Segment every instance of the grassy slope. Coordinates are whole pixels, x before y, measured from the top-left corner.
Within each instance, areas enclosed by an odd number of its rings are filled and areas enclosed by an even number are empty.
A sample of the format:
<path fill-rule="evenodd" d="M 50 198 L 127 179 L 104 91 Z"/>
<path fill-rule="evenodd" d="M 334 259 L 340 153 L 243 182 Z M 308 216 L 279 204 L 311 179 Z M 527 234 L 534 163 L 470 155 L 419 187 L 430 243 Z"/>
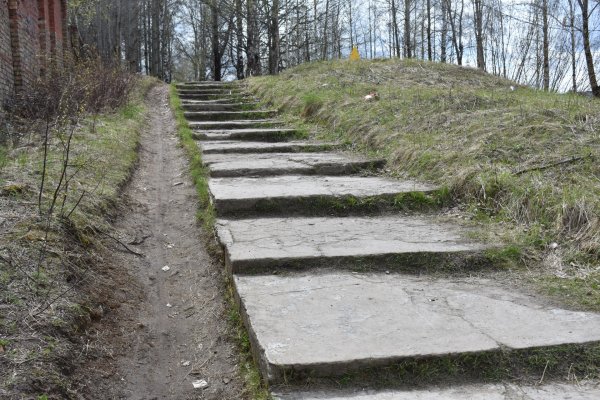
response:
<path fill-rule="evenodd" d="M 450 65 L 417 61 L 337 61 L 306 64 L 287 71 L 276 77 L 257 77 L 249 80 L 249 87 L 266 102 L 280 108 L 291 122 L 315 132 L 318 138 L 341 140 L 359 151 L 386 157 L 389 162 L 390 174 L 433 182 L 447 187 L 459 209 L 482 228 L 482 238 L 497 241 L 498 234 L 509 245 L 507 254 L 535 269 L 535 280 L 548 290 L 587 308 L 600 310 L 600 167 L 598 161 L 600 145 L 600 101 L 575 95 L 550 94 L 518 86 L 512 82 L 474 70 Z M 380 96 L 378 101 L 365 101 L 363 97 L 374 90 Z M 576 160 L 539 170 L 535 168 L 572 158 Z"/>
<path fill-rule="evenodd" d="M 53 218 L 47 228 L 46 220 L 38 215 L 37 198 L 42 166 L 42 147 L 35 145 L 6 150 L 4 164 L 0 170 L 0 206 L 6 223 L 0 233 L 0 304 L 5 312 L 0 314 L 0 371 L 0 392 L 8 398 L 22 398 L 26 393 L 44 398 L 77 398 L 77 386 L 69 380 L 70 372 L 85 359 L 81 354 L 85 329 L 92 319 L 99 318 L 110 301 L 114 289 L 111 277 L 118 272 L 106 272 L 110 265 L 102 237 L 97 230 L 110 231 L 108 217 L 117 201 L 121 187 L 126 183 L 136 162 L 139 135 L 145 124 L 147 110 L 143 99 L 155 81 L 145 79 L 140 81 L 127 105 L 114 113 L 100 115 L 95 122 L 89 119 L 80 122 L 72 144 L 69 191 L 64 208 L 64 216 L 76 205 L 81 194 L 85 193 L 74 212 L 66 219 Z M 62 155 L 58 138 L 54 136 L 50 147 L 46 186 L 43 198 L 44 210 L 48 206 L 58 179 Z M 62 195 L 57 207 L 62 207 Z M 91 356 L 95 349 L 88 349 Z"/>

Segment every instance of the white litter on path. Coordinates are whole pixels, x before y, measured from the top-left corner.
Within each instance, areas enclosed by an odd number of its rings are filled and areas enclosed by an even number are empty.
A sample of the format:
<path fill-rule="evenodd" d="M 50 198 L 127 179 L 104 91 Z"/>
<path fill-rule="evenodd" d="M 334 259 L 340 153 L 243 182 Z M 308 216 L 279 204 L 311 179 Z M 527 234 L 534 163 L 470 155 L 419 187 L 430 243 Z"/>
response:
<path fill-rule="evenodd" d="M 208 382 L 206 380 L 200 379 L 202 380 L 197 380 L 192 382 L 194 389 L 203 389 L 209 386 Z"/>

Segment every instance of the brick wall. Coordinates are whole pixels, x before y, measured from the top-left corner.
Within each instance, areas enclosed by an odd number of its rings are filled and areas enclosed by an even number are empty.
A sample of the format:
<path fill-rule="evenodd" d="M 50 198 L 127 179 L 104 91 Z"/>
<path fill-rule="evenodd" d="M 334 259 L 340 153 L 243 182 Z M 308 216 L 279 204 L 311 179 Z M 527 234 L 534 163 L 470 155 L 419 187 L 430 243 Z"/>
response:
<path fill-rule="evenodd" d="M 13 65 L 11 45 L 10 34 L 10 29 L 8 9 L 8 0 L 0 0 L 0 102 L 7 98 L 12 93 L 14 80 L 13 73 Z"/>
<path fill-rule="evenodd" d="M 13 62 L 14 82 L 17 89 L 26 87 L 30 85 L 39 77 L 40 71 L 39 54 L 40 56 L 38 17 L 38 0 L 9 0 L 9 12 L 11 32 Z"/>
<path fill-rule="evenodd" d="M 45 1 L 38 1 L 38 20 L 39 40 L 40 54 L 42 55 L 40 58 L 40 71 L 42 75 L 48 67 L 48 60 L 43 55 L 50 53 L 51 49 L 51 41 L 49 31 L 50 22 L 49 21 L 49 5 L 47 0 Z"/>
<path fill-rule="evenodd" d="M 0 103 L 14 92 L 28 87 L 49 68 L 62 66 L 67 46 L 66 7 L 66 0 L 0 0 Z"/>

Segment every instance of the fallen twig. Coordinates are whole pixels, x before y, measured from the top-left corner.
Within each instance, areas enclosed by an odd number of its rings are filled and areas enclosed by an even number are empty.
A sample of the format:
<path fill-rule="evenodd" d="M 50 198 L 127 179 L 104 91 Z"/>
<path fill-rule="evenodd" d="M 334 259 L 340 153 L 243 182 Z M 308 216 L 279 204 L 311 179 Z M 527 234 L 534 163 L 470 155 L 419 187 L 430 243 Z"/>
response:
<path fill-rule="evenodd" d="M 127 245 L 117 238 L 107 233 L 102 231 L 103 230 L 96 229 L 96 231 L 111 239 L 112 239 L 118 243 L 122 246 L 130 253 L 135 255 L 139 257 L 144 257 L 144 254 L 135 251 L 128 247 Z"/>
<path fill-rule="evenodd" d="M 575 156 L 565 159 L 556 162 L 528 168 L 517 171 L 512 174 L 515 175 L 519 175 L 523 174 L 527 172 L 543 170 L 549 168 L 578 161 L 589 158 L 593 158 L 591 154 L 583 156 Z"/>

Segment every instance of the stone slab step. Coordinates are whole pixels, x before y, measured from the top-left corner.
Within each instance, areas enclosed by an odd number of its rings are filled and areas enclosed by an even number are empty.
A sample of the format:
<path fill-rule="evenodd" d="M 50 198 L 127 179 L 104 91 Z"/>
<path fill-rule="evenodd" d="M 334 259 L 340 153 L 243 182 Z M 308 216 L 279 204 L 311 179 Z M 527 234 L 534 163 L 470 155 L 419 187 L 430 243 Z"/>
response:
<path fill-rule="evenodd" d="M 275 153 L 253 154 L 208 154 L 203 157 L 203 161 L 208 167 L 212 177 L 272 176 L 281 175 L 346 175 L 366 170 L 374 171 L 383 167 L 385 160 L 371 160 L 359 157 L 329 152 L 315 152 L 313 153 Z"/>
<path fill-rule="evenodd" d="M 185 111 L 234 111 L 249 110 L 257 108 L 258 103 L 193 103 L 183 103 L 182 106 Z"/>
<path fill-rule="evenodd" d="M 317 217 L 240 219 L 234 220 L 218 219 L 215 227 L 218 240 L 224 249 L 227 268 L 235 273 L 249 273 L 330 267 L 349 269 L 443 271 L 458 267 L 471 268 L 469 257 L 479 255 L 487 246 L 467 239 L 465 230 L 452 224 L 437 222 L 430 218 L 393 215 L 372 217 Z"/>
<path fill-rule="evenodd" d="M 192 135 L 197 140 L 210 140 L 214 141 L 223 140 L 229 141 L 234 140 L 256 140 L 268 142 L 279 142 L 299 137 L 299 133 L 296 129 L 274 128 L 247 128 L 245 129 L 235 129 L 207 130 L 195 131 Z"/>
<path fill-rule="evenodd" d="M 217 100 L 221 99 L 225 97 L 229 97 L 233 98 L 238 101 L 242 101 L 251 98 L 251 97 L 245 94 L 241 94 L 226 92 L 221 93 L 179 93 L 178 96 L 183 100 Z"/>
<path fill-rule="evenodd" d="M 234 97 L 220 97 L 215 99 L 205 100 L 184 99 L 180 100 L 182 105 L 209 104 L 247 104 Z M 252 98 L 247 101 L 253 102 Z"/>
<path fill-rule="evenodd" d="M 219 130 L 242 129 L 249 129 L 273 127 L 283 125 L 282 121 L 274 119 L 264 119 L 260 120 L 246 120 L 224 121 L 192 121 L 187 123 L 191 128 L 197 130 Z"/>
<path fill-rule="evenodd" d="M 248 110 L 246 111 L 188 111 L 184 112 L 185 118 L 190 121 L 220 121 L 243 120 L 268 119 L 276 115 L 278 113 L 273 110 Z"/>
<path fill-rule="evenodd" d="M 345 400 L 349 399 L 356 400 L 568 400 L 595 400 L 600 399 L 600 385 L 589 382 L 579 382 L 571 384 L 563 383 L 552 383 L 540 385 L 519 385 L 511 383 L 468 385 L 462 385 L 454 387 L 435 387 L 428 389 L 398 390 L 337 390 L 291 393 L 274 393 L 274 400 Z"/>
<path fill-rule="evenodd" d="M 240 212 L 270 212 L 275 213 L 279 211 L 319 211 L 326 212 L 337 207 L 342 211 L 347 206 L 357 206 L 362 202 L 361 206 L 389 206 L 398 201 L 397 196 L 408 193 L 421 192 L 434 192 L 437 188 L 433 186 L 410 181 L 402 181 L 380 177 L 341 176 L 311 176 L 289 175 L 290 176 L 255 178 L 214 178 L 209 181 L 209 187 L 217 212 L 222 215 Z"/>
<path fill-rule="evenodd" d="M 227 121 L 189 121 L 188 124 L 193 130 L 218 130 L 241 129 L 250 129 L 274 127 L 283 125 L 283 121 L 275 119 L 245 119 L 247 120 Z"/>
<path fill-rule="evenodd" d="M 285 142 L 259 142 L 237 141 L 203 141 L 198 143 L 204 155 L 205 154 L 236 154 L 283 152 L 291 153 L 292 152 L 312 152 L 333 150 L 340 146 L 335 143 L 325 142 L 293 141 Z"/>
<path fill-rule="evenodd" d="M 238 95 L 244 93 L 243 91 L 238 88 L 231 87 L 215 88 L 197 87 L 193 87 L 195 88 L 190 88 L 178 89 L 178 93 L 181 95 L 192 94 L 222 94 L 226 95 L 229 94 Z"/>
<path fill-rule="evenodd" d="M 516 293 L 514 288 L 506 289 L 482 279 L 457 280 L 420 278 L 407 275 L 339 272 L 335 273 L 283 276 L 271 275 L 234 277 L 236 293 L 261 372 L 270 383 L 282 383 L 285 377 L 290 381 L 301 382 L 306 378 L 341 376 L 356 373 L 361 379 L 368 380 L 361 372 L 370 370 L 368 379 L 377 382 L 381 376 L 377 371 L 400 365 L 399 371 L 405 374 L 413 361 L 424 367 L 436 360 L 445 359 L 462 363 L 455 373 L 463 377 L 494 372 L 481 370 L 483 365 L 495 368 L 494 357 L 504 360 L 512 354 L 516 356 L 559 346 L 571 346 L 575 348 L 600 342 L 600 315 L 554 308 L 535 301 L 532 297 Z M 257 236 L 269 232 L 256 229 L 253 233 Z M 546 376 L 552 376 L 555 371 L 550 366 Z M 545 362 L 541 361 L 537 367 L 543 370 Z M 303 246 L 299 239 L 296 246 Z"/>
<path fill-rule="evenodd" d="M 177 84 L 175 88 L 184 90 L 189 89 L 225 89 L 229 88 L 234 89 L 240 88 L 236 84 L 228 82 L 219 83 L 215 82 L 208 82 L 204 83 L 196 82 L 198 83 L 193 83 Z"/>

